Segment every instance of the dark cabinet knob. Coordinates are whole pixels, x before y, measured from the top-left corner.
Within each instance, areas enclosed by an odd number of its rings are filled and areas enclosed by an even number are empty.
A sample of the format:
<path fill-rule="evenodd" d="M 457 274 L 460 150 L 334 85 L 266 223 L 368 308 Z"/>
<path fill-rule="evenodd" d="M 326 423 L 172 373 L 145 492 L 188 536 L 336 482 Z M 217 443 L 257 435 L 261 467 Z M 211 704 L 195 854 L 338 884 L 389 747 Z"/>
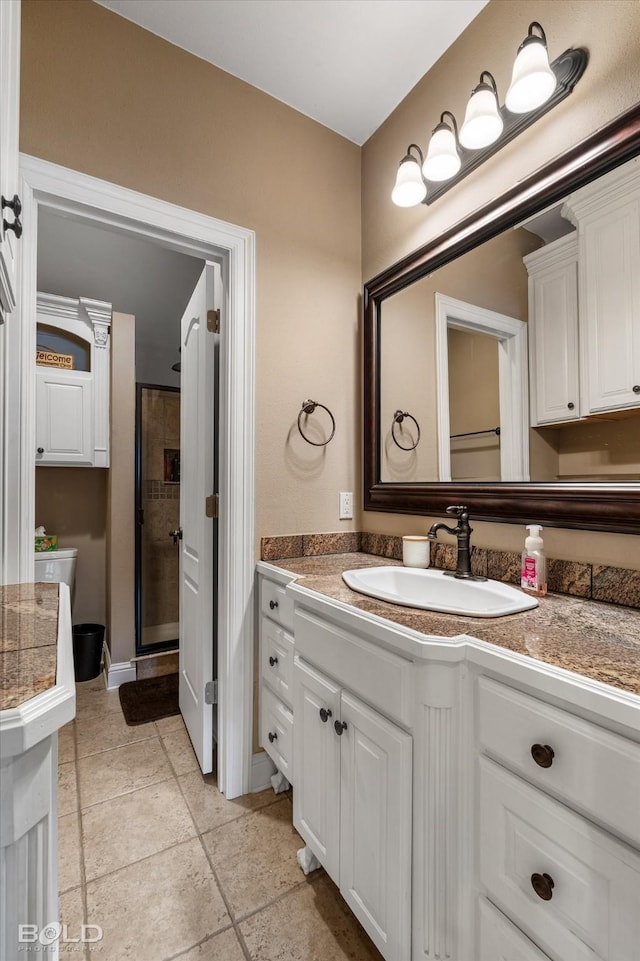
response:
<path fill-rule="evenodd" d="M 275 732 L 269 732 L 268 735 L 269 742 L 272 743 L 277 740 L 277 733 Z"/>
<path fill-rule="evenodd" d="M 531 874 L 531 882 L 533 889 L 537 896 L 543 900 L 547 901 L 551 901 L 554 886 L 554 882 L 550 875 L 546 873 L 541 874 L 537 873 Z"/>
<path fill-rule="evenodd" d="M 634 393 L 639 394 L 640 394 L 640 385 L 634 385 L 633 390 Z"/>
<path fill-rule="evenodd" d="M 38 447 L 37 449 L 37 453 L 39 454 L 43 454 L 44 452 L 44 448 L 42 447 Z"/>
<path fill-rule="evenodd" d="M 278 608 L 278 601 L 270 600 L 269 603 L 269 607 L 272 611 Z"/>
<path fill-rule="evenodd" d="M 20 199 L 18 195 L 15 193 L 13 199 L 9 201 L 2 195 L 1 203 L 2 209 L 8 208 L 11 209 L 16 217 L 20 215 L 22 211 L 22 207 Z"/>
<path fill-rule="evenodd" d="M 341 736 L 343 732 L 347 727 L 346 722 L 337 720 L 334 723 L 334 728 L 337 735 Z"/>
<path fill-rule="evenodd" d="M 332 716 L 332 711 L 329 709 L 321 708 L 319 711 L 320 717 L 323 723 L 327 722 L 328 718 Z"/>
<path fill-rule="evenodd" d="M 10 223 L 3 217 L 3 228 L 5 233 L 10 230 L 14 231 L 17 240 L 21 237 L 23 230 L 19 216 L 22 210 L 21 202 L 19 197 L 16 193 L 12 200 L 7 200 L 3 195 L 1 201 L 2 210 L 8 208 L 12 210 L 14 214 L 14 222 Z"/>
<path fill-rule="evenodd" d="M 271 667 L 275 667 L 278 663 L 278 658 L 276 657 L 270 656 L 269 659 L 269 663 Z"/>
<path fill-rule="evenodd" d="M 576 405 L 572 402 L 569 402 L 568 405 L 567 404 L 569 410 L 573 410 L 575 406 Z"/>
<path fill-rule="evenodd" d="M 544 745 L 537 743 L 532 745 L 531 750 L 531 756 L 537 765 L 543 768 L 547 768 L 551 767 L 555 754 L 552 748 L 548 745 Z"/>

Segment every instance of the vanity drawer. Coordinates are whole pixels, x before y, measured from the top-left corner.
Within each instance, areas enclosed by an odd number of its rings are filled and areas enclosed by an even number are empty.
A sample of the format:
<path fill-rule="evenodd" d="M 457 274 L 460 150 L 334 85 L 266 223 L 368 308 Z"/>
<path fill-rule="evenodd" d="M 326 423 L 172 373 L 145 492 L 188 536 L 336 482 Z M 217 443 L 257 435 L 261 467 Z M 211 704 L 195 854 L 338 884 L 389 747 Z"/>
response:
<path fill-rule="evenodd" d="M 478 736 L 482 751 L 542 788 L 640 847 L 640 745 L 546 703 L 485 677 L 479 677 L 477 690 Z M 535 744 L 539 762 L 551 764 L 544 768 L 534 760 L 532 749 Z"/>
<path fill-rule="evenodd" d="M 286 594 L 285 587 L 262 576 L 260 580 L 260 600 L 261 612 L 281 625 L 290 632 L 293 628 L 293 603 Z"/>
<path fill-rule="evenodd" d="M 478 946 L 479 954 L 476 961 L 549 961 L 548 956 L 543 954 L 524 933 L 517 928 L 485 898 L 479 898 L 478 905 Z"/>
<path fill-rule="evenodd" d="M 637 961 L 640 936 L 640 854 L 603 832 L 588 821 L 486 758 L 480 758 L 479 851 L 479 874 L 489 898 L 551 957 L 563 961 Z"/>
<path fill-rule="evenodd" d="M 290 708 L 293 704 L 292 691 L 294 646 L 293 637 L 282 628 L 268 618 L 263 616 L 261 620 L 261 674 L 263 679 Z"/>
<path fill-rule="evenodd" d="M 305 611 L 296 610 L 294 616 L 295 644 L 296 652 L 311 664 L 319 668 L 345 688 L 358 695 L 371 706 L 408 727 L 411 726 L 412 662 L 354 634 L 348 633 Z"/>
<path fill-rule="evenodd" d="M 262 686 L 260 696 L 261 700 L 260 715 L 260 742 L 279 770 L 283 773 L 289 782 L 293 784 L 293 713 L 267 688 Z"/>

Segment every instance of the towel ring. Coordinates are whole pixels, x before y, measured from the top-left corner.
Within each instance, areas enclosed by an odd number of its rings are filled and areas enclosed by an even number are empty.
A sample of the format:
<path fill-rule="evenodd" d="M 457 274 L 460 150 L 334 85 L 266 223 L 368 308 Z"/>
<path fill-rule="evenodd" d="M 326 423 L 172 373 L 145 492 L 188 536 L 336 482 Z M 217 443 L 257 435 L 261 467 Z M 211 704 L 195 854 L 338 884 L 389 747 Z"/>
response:
<path fill-rule="evenodd" d="M 399 410 L 396 410 L 394 414 L 391 431 L 393 440 L 400 449 L 407 451 L 414 450 L 418 445 L 420 438 L 420 427 L 416 419 L 410 413 Z M 402 424 L 403 420 L 407 418 L 413 421 L 417 430 L 417 437 L 415 443 L 410 446 L 405 446 L 400 443 L 396 437 L 395 432 L 395 428 L 396 424 Z"/>
<path fill-rule="evenodd" d="M 328 407 L 313 400 L 308 399 L 303 401 L 301 409 L 298 415 L 297 422 L 298 428 L 301 435 L 306 442 L 314 446 L 326 446 L 332 439 L 335 433 L 336 426 L 334 416 Z M 318 407 L 324 409 L 328 414 L 331 420 L 332 429 L 329 438 L 322 442 L 317 442 L 312 440 L 306 436 L 302 428 L 301 422 L 303 414 L 308 415 L 312 414 Z"/>

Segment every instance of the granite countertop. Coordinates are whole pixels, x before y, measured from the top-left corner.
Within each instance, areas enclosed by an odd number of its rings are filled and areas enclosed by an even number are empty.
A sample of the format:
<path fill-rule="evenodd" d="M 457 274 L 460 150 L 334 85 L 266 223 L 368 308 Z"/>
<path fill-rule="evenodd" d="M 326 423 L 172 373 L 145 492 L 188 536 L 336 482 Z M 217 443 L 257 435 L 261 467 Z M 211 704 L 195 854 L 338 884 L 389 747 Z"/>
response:
<path fill-rule="evenodd" d="M 534 610 L 492 619 L 443 614 L 394 605 L 352 591 L 342 580 L 341 572 L 355 568 L 399 565 L 398 561 L 367 554 L 350 553 L 346 554 L 287 558 L 268 563 L 298 576 L 302 586 L 361 610 L 428 635 L 446 637 L 469 635 L 497 646 L 573 672 L 640 696 L 640 610 L 559 594 L 548 594 Z"/>
<path fill-rule="evenodd" d="M 36 695 L 54 686 L 56 682 L 58 623 L 58 606 L 59 586 L 56 582 L 0 586 L 0 710 L 15 708 Z"/>

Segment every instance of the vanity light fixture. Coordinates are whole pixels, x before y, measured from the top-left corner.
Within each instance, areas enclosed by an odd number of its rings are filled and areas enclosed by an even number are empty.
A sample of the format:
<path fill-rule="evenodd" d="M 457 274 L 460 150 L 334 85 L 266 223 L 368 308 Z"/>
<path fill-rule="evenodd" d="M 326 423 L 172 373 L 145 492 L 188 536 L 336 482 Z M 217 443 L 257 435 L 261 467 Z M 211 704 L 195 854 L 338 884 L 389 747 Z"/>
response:
<path fill-rule="evenodd" d="M 455 117 L 450 111 L 444 110 L 440 117 L 440 121 L 432 133 L 427 152 L 427 156 L 422 167 L 422 172 L 425 179 L 438 182 L 448 180 L 460 170 L 461 162 L 458 146 L 458 131 Z M 445 121 L 445 117 L 450 118 L 451 127 Z"/>
<path fill-rule="evenodd" d="M 460 132 L 460 143 L 468 149 L 477 150 L 488 146 L 497 141 L 504 127 L 504 122 L 499 110 L 496 80 L 489 71 L 482 71 L 480 78 L 480 82 L 474 89 L 467 105 L 464 122 Z"/>
<path fill-rule="evenodd" d="M 545 31 L 536 20 L 529 25 L 527 35 L 518 50 L 504 106 L 500 106 L 496 81 L 489 71 L 483 70 L 467 104 L 464 122 L 458 133 L 455 116 L 448 110 L 443 111 L 430 139 L 425 160 L 419 145 L 412 143 L 401 161 L 391 199 L 398 206 L 408 207 L 423 203 L 430 204 L 570 94 L 586 68 L 589 54 L 585 48 L 569 48 L 549 65 Z"/>

